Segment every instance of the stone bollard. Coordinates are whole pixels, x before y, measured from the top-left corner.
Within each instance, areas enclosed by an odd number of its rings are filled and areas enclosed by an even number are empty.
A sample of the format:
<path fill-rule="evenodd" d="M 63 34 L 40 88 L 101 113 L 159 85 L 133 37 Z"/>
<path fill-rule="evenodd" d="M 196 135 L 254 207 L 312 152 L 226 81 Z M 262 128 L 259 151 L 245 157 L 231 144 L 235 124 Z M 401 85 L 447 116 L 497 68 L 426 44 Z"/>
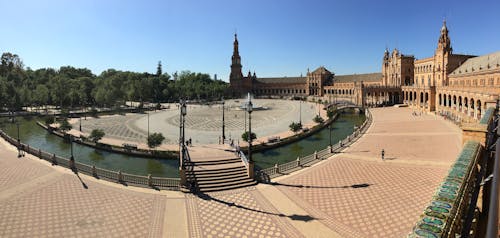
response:
<path fill-rule="evenodd" d="M 94 177 L 98 177 L 95 165 L 93 165 L 92 168 L 92 174 Z"/>
<path fill-rule="evenodd" d="M 297 167 L 301 167 L 300 159 L 299 155 L 296 160 L 296 163 Z"/>
<path fill-rule="evenodd" d="M 348 142 L 352 141 L 351 140 L 351 136 L 349 134 L 348 138 Z"/>
<path fill-rule="evenodd" d="M 275 169 L 275 173 L 278 174 L 279 173 L 279 169 L 278 164 L 275 164 L 274 169 Z"/>
<path fill-rule="evenodd" d="M 38 150 L 39 158 L 42 159 L 42 154 L 41 149 Z"/>
<path fill-rule="evenodd" d="M 53 154 L 52 159 L 52 164 L 55 165 L 57 164 L 57 161 L 56 156 L 57 155 Z"/>
<path fill-rule="evenodd" d="M 329 145 L 328 147 L 331 154 L 332 152 L 333 154 L 333 146 Z"/>
<path fill-rule="evenodd" d="M 123 182 L 123 176 L 121 170 L 119 170 L 118 175 L 118 182 Z"/>
<path fill-rule="evenodd" d="M 317 151 L 315 151 L 314 153 L 314 157 L 317 161 L 318 158 Z"/>
<path fill-rule="evenodd" d="M 148 186 L 152 187 L 153 186 L 152 182 L 152 178 L 151 174 L 148 174 L 147 178 Z"/>

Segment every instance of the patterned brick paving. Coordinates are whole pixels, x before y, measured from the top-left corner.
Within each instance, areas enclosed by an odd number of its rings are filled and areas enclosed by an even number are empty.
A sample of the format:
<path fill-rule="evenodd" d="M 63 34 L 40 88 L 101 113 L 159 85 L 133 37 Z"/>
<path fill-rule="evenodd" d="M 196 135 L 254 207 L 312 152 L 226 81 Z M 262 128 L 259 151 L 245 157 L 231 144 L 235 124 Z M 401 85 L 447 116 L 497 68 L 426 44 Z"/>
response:
<path fill-rule="evenodd" d="M 64 175 L 61 179 L 52 181 L 45 186 L 41 186 L 34 190 L 23 192 L 5 201 L 0 202 L 0 237 L 35 237 L 39 236 L 64 237 L 161 237 L 163 214 L 165 204 L 165 200 L 160 197 L 116 189 L 92 182 L 87 182 L 88 189 L 82 189 L 82 185 L 76 176 L 70 175 Z"/>
<path fill-rule="evenodd" d="M 347 237 L 401 237 L 408 233 L 412 225 L 416 220 L 446 171 L 446 168 L 416 168 L 412 166 L 390 165 L 380 162 L 370 162 L 339 158 L 334 158 L 323 166 L 317 167 L 280 182 L 286 185 L 279 188 L 296 202 L 310 212 L 323 219 L 328 226 Z"/>
<path fill-rule="evenodd" d="M 240 189 L 233 191 L 198 195 L 200 196 L 188 195 L 188 209 L 190 237 L 294 237 L 299 237 L 300 233 L 286 222 L 284 216 L 279 214 L 259 192 L 255 190 Z"/>
<path fill-rule="evenodd" d="M 6 155 L 1 156 L 5 159 L 0 158 L 0 191 L 2 191 L 22 183 L 26 182 L 43 175 L 50 173 L 53 170 L 47 166 L 40 166 L 32 163 L 32 161 L 29 161 L 25 158 L 15 158 L 7 160 L 5 157 Z M 12 152 L 10 156 L 17 153 Z"/>

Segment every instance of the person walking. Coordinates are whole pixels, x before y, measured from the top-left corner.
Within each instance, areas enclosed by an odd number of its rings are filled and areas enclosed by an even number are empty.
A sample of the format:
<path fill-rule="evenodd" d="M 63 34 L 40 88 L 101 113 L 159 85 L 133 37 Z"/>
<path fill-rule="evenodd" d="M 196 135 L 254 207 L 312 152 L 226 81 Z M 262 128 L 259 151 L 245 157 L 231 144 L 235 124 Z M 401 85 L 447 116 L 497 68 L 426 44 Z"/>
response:
<path fill-rule="evenodd" d="M 381 152 L 381 157 L 384 162 L 384 160 L 385 152 L 383 148 Z"/>

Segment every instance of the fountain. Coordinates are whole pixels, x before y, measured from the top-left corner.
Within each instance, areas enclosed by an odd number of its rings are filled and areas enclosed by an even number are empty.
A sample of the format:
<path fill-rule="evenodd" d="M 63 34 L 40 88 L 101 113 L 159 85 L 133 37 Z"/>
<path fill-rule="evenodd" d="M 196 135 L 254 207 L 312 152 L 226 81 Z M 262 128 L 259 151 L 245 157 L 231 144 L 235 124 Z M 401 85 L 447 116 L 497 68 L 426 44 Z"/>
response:
<path fill-rule="evenodd" d="M 254 97 L 249 92 L 247 96 L 247 100 L 243 103 L 236 109 L 240 110 L 245 110 L 246 112 L 248 102 Z M 269 108 L 270 107 L 265 107 L 254 103 L 252 107 L 252 108 L 254 111 L 263 110 L 268 110 Z"/>

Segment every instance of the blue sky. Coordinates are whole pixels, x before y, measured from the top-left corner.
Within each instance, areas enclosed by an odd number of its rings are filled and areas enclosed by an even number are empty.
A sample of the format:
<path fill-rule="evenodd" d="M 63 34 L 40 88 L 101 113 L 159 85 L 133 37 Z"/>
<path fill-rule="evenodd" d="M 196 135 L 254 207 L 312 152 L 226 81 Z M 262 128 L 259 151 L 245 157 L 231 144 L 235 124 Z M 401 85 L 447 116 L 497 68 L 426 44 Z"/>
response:
<path fill-rule="evenodd" d="M 500 1 L 371 1 L 354 0 L 350 1 L 236 0 L 207 1 L 197 0 L 132 1 L 126 0 L 59 0 L 33 1 L 21 0 L 0 0 L 2 19 L 0 30 L 0 51 L 16 53 L 23 59 L 25 65 L 34 69 L 48 67 L 56 68 L 66 65 L 90 68 L 96 75 L 109 68 L 142 72 L 155 72 L 157 62 L 161 59 L 165 72 L 188 70 L 209 73 L 227 81 L 232 50 L 233 34 L 237 30 L 244 73 L 250 70 L 261 77 L 284 76 L 297 76 L 322 65 L 337 74 L 379 72 L 384 49 L 398 47 L 404 54 L 412 54 L 419 58 L 430 57 L 435 49 L 442 21 L 446 17 L 454 52 L 480 55 L 500 50 Z"/>

